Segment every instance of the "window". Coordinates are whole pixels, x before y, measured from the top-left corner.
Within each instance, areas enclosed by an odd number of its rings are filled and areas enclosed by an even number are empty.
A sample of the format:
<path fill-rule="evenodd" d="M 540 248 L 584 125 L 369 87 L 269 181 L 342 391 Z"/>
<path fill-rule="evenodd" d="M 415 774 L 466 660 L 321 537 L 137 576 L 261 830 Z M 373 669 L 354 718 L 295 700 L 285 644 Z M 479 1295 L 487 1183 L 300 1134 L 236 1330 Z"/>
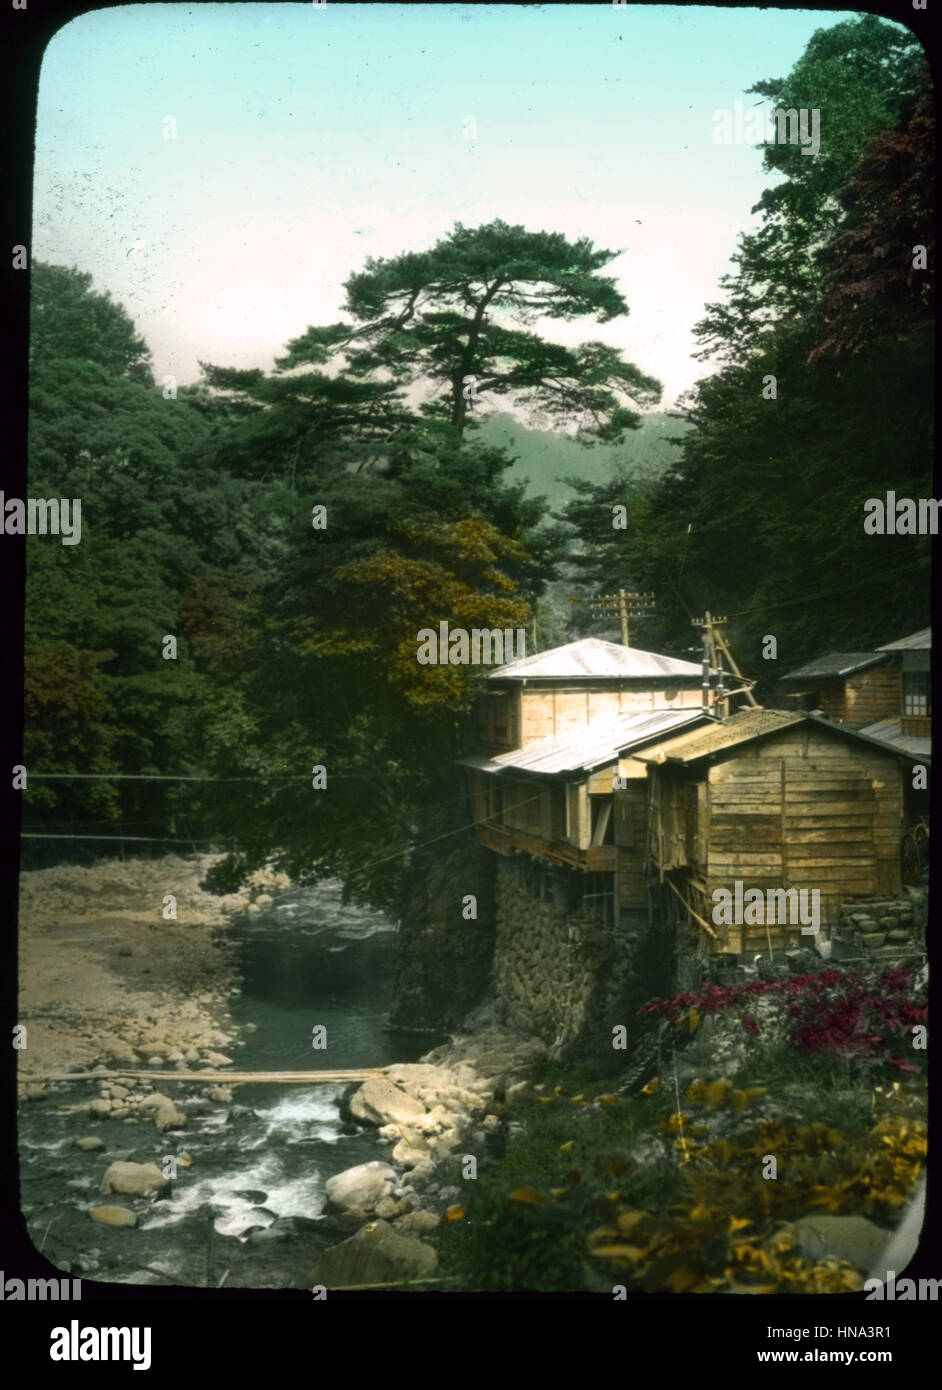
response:
<path fill-rule="evenodd" d="M 921 716 L 928 717 L 931 713 L 931 699 L 930 672 L 903 672 L 903 713 L 907 716 Z"/>

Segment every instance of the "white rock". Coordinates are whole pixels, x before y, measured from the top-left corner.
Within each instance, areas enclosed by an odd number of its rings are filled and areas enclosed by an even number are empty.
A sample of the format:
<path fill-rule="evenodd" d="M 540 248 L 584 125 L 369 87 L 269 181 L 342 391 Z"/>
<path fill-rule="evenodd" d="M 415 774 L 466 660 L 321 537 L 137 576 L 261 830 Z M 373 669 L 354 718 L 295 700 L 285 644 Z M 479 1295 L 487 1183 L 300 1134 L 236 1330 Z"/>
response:
<path fill-rule="evenodd" d="M 105 1174 L 102 1184 L 102 1191 L 141 1196 L 147 1196 L 166 1187 L 168 1182 L 157 1165 L 152 1163 L 144 1164 L 118 1161 L 111 1164 Z"/>
<path fill-rule="evenodd" d="M 391 1157 L 394 1163 L 403 1168 L 413 1168 L 430 1159 L 431 1151 L 431 1145 L 434 1141 L 430 1141 L 416 1132 L 408 1133 L 404 1131 L 403 1136 L 393 1149 Z"/>
<path fill-rule="evenodd" d="M 119 1227 L 133 1227 L 137 1225 L 138 1218 L 135 1213 L 125 1208 L 113 1206 L 97 1206 L 89 1209 L 88 1214 L 91 1219 L 99 1223 Z"/>
<path fill-rule="evenodd" d="M 417 1121 L 425 1112 L 425 1105 L 386 1079 L 367 1080 L 354 1094 L 350 1102 L 350 1111 L 356 1118 L 368 1123 L 380 1125 L 408 1123 Z"/>
<path fill-rule="evenodd" d="M 178 1109 L 171 1101 L 169 1104 L 158 1108 L 156 1112 L 154 1122 L 157 1129 L 163 1131 L 185 1127 L 188 1122 L 188 1118 L 186 1114 Z"/>
<path fill-rule="evenodd" d="M 143 1109 L 157 1109 L 167 1106 L 172 1106 L 173 1102 L 170 1097 L 158 1092 L 152 1092 L 138 1100 L 138 1105 Z"/>
<path fill-rule="evenodd" d="M 377 1160 L 351 1168 L 327 1180 L 325 1190 L 329 1206 L 340 1211 L 357 1208 L 367 1212 L 374 1210 L 377 1204 L 392 1195 L 398 1181 L 398 1174 L 389 1165 Z"/>

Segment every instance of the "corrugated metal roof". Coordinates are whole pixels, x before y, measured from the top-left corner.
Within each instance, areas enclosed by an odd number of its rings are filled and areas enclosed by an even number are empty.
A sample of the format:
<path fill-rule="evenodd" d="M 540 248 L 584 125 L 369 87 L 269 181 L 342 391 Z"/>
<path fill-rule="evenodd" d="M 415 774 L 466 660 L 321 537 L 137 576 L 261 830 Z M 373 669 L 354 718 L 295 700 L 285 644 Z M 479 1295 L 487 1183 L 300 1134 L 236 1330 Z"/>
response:
<path fill-rule="evenodd" d="M 495 757 L 471 756 L 462 760 L 462 765 L 489 772 L 520 771 L 543 775 L 554 775 L 572 772 L 585 772 L 612 762 L 629 750 L 678 729 L 709 718 L 700 708 L 671 710 L 655 710 L 619 716 L 615 719 L 590 726 L 576 736 L 544 739 Z"/>
<path fill-rule="evenodd" d="M 509 679 L 631 678 L 671 677 L 700 678 L 702 668 L 699 664 L 617 644 L 596 638 L 585 638 L 574 642 L 520 659 L 495 669 L 489 676 L 490 681 Z"/>
<path fill-rule="evenodd" d="M 880 652 L 833 652 L 817 658 L 781 677 L 785 681 L 843 677 L 886 660 Z"/>
<path fill-rule="evenodd" d="M 887 745 L 898 751 L 911 754 L 915 757 L 931 762 L 932 738 L 901 733 L 901 719 L 893 718 L 876 722 L 859 730 L 861 735 Z"/>
<path fill-rule="evenodd" d="M 787 712 L 762 709 L 750 709 L 736 713 L 724 721 L 691 731 L 663 742 L 634 756 L 640 761 L 657 763 L 669 760 L 689 763 L 718 752 L 803 722 L 808 716 L 801 712 Z"/>
<path fill-rule="evenodd" d="M 902 650 L 922 650 L 931 649 L 931 628 L 927 627 L 907 637 L 879 647 L 875 650 L 880 652 Z"/>

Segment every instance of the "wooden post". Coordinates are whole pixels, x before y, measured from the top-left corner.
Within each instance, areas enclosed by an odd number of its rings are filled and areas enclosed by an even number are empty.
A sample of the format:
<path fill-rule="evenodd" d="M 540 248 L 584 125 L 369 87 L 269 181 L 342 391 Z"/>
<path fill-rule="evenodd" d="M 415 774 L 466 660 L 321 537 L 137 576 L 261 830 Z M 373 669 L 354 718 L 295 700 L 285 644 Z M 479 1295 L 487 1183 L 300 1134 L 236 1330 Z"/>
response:
<path fill-rule="evenodd" d="M 704 655 L 704 708 L 708 708 L 707 681 L 708 667 L 718 671 L 718 682 L 714 703 L 722 719 L 729 715 L 730 692 L 726 692 L 720 654 L 727 661 L 732 671 L 743 684 L 743 689 L 731 692 L 745 694 L 749 705 L 754 708 L 760 708 L 752 692 L 751 684 L 740 670 L 720 630 L 720 625 L 726 622 L 726 617 L 714 617 L 708 610 L 702 620 L 692 619 L 692 625 L 701 627 L 703 631 Z"/>
<path fill-rule="evenodd" d="M 721 633 L 717 633 L 717 639 L 727 660 L 729 663 L 734 674 L 741 680 L 745 680 L 733 656 L 725 639 Z M 750 688 L 745 692 L 748 703 L 755 708 L 759 708 L 758 704 Z"/>
<path fill-rule="evenodd" d="M 703 657 L 701 686 L 702 690 L 702 706 L 704 710 L 709 710 L 711 705 L 711 659 L 709 636 L 710 613 L 707 611 L 702 627 Z"/>

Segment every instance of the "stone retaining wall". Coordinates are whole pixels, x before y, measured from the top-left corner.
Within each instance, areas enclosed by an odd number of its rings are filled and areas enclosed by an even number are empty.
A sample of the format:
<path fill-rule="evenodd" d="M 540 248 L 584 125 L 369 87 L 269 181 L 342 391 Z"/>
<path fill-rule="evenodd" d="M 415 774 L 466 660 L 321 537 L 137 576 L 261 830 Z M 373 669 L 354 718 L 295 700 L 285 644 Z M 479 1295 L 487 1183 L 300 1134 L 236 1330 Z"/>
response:
<path fill-rule="evenodd" d="M 866 956 L 876 959 L 898 957 L 924 948 L 924 937 L 927 913 L 927 896 L 924 889 L 909 889 L 905 898 L 891 898 L 847 899 L 843 901 L 835 940 L 841 947 L 840 954 Z"/>
<path fill-rule="evenodd" d="M 669 952 L 653 950 L 647 914 L 623 914 L 618 929 L 607 929 L 566 902 L 567 876 L 581 893 L 581 876 L 565 868 L 554 870 L 558 896 L 538 897 L 527 885 L 527 869 L 523 857 L 499 860 L 496 890 L 496 933 L 493 976 L 498 1007 L 506 1024 L 545 1041 L 553 1057 L 610 1052 L 613 1026 L 626 1024 L 631 1038 L 637 1025 L 636 1008 L 666 985 L 658 972 L 670 967 Z"/>

